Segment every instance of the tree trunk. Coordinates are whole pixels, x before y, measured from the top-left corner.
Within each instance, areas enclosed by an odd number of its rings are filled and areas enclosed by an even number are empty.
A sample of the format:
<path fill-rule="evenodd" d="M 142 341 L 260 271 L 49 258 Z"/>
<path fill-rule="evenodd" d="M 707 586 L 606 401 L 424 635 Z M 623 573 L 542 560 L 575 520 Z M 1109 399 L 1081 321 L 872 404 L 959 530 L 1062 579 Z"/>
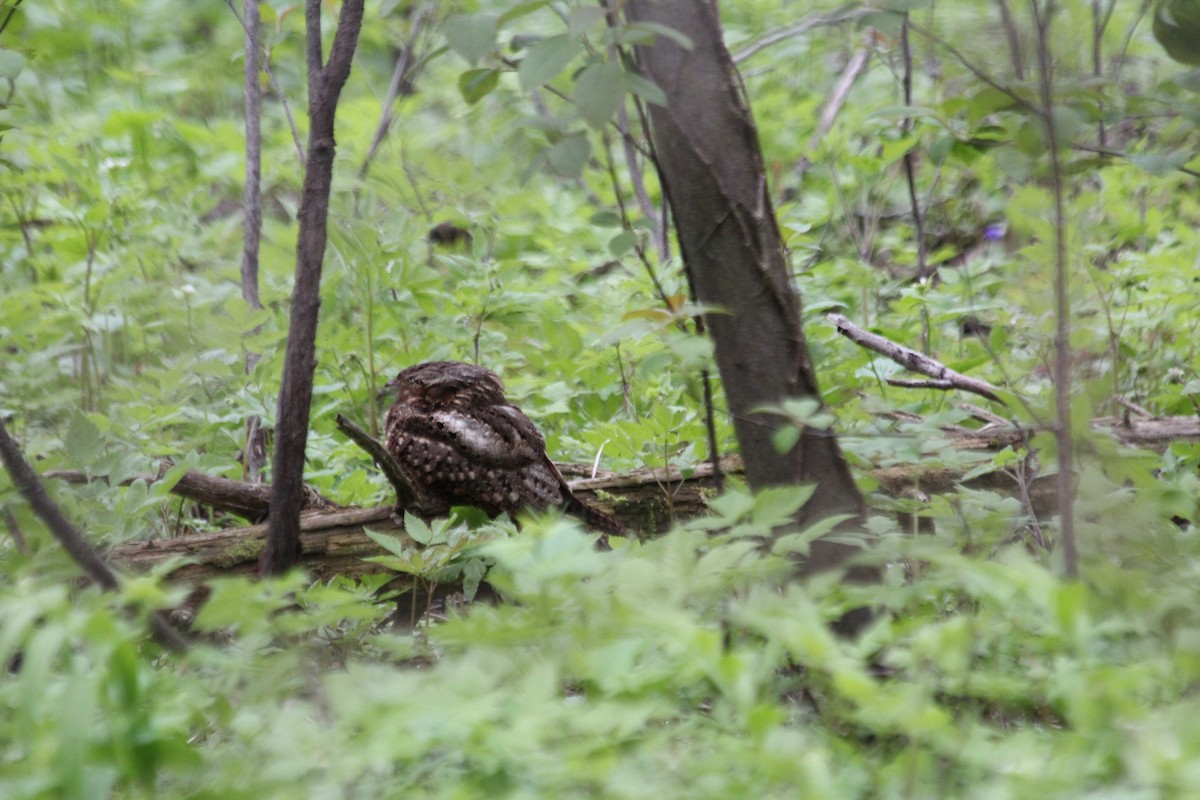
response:
<path fill-rule="evenodd" d="M 792 450 L 781 454 L 772 439 L 785 420 L 757 409 L 793 398 L 821 399 L 801 325 L 800 301 L 792 286 L 789 263 L 770 201 L 757 134 L 739 77 L 724 44 L 715 0 L 629 0 L 625 11 L 630 22 L 651 22 L 675 29 L 692 40 L 690 50 L 666 35 L 635 49 L 639 70 L 666 93 L 667 106 L 650 105 L 649 114 L 660 177 L 670 205 L 689 282 L 699 303 L 721 310 L 705 316 L 750 486 L 759 487 L 814 482 L 818 489 L 800 514 L 801 524 L 836 514 L 862 515 L 865 507 L 835 438 L 828 432 L 806 428 Z M 821 540 L 815 544 L 804 569 L 814 571 L 835 565 L 853 551 L 847 546 Z"/>
<path fill-rule="evenodd" d="M 335 150 L 334 123 L 338 97 L 348 76 L 363 16 L 363 0 L 344 0 L 328 62 L 322 67 L 321 6 L 320 0 L 306 0 L 306 26 L 310 130 L 308 152 L 299 218 L 297 261 L 286 350 L 278 407 L 267 544 L 262 556 L 261 569 L 264 574 L 280 574 L 297 563 L 301 555 L 299 514 L 303 503 L 303 473 L 315 361 L 315 341 L 320 300 L 320 282 L 327 237 L 327 219 Z"/>

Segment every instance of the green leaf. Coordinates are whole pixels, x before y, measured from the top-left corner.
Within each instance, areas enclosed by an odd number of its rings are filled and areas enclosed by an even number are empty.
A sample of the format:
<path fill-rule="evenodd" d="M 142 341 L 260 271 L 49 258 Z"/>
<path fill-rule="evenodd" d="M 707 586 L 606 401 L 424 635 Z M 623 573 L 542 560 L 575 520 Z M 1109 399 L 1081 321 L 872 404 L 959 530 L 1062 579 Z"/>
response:
<path fill-rule="evenodd" d="M 498 85 L 499 73 L 496 69 L 483 68 L 466 71 L 459 77 L 458 87 L 464 99 L 469 104 L 473 105 L 495 89 Z"/>
<path fill-rule="evenodd" d="M 395 556 L 406 557 L 413 549 L 397 537 L 372 530 L 368 528 L 364 528 L 364 533 L 373 541 Z"/>
<path fill-rule="evenodd" d="M 800 439 L 801 435 L 801 429 L 794 425 L 786 425 L 776 430 L 772 436 L 773 445 L 778 453 L 788 453 L 794 448 Z"/>
<path fill-rule="evenodd" d="M 443 28 L 449 48 L 473 65 L 494 49 L 499 16 L 492 14 L 484 14 L 466 15 L 457 14 L 449 16 L 443 24 Z"/>
<path fill-rule="evenodd" d="M 66 451 L 72 461 L 86 465 L 94 459 L 100 451 L 102 444 L 102 438 L 99 430 L 86 415 L 77 412 L 71 418 L 64 441 Z"/>
<path fill-rule="evenodd" d="M 462 569 L 463 583 L 463 592 L 468 601 L 473 600 L 477 593 L 480 584 L 487 571 L 487 563 L 481 558 L 472 558 L 466 562 Z"/>
<path fill-rule="evenodd" d="M 608 242 L 608 249 L 610 254 L 619 259 L 634 248 L 637 243 L 637 235 L 631 231 L 621 231 Z"/>
<path fill-rule="evenodd" d="M 1195 0 L 1160 0 L 1154 16 L 1152 30 L 1155 37 L 1168 55 L 1177 62 L 1193 66 L 1200 65 L 1200 3 Z"/>
<path fill-rule="evenodd" d="M 24 67 L 26 62 L 25 57 L 20 53 L 12 50 L 0 49 L 0 79 L 11 80 L 17 78 Z M 0 14 L 4 10 L 0 8 Z"/>
<path fill-rule="evenodd" d="M 1129 155 L 1130 162 L 1141 169 L 1155 176 L 1163 176 L 1177 169 L 1189 161 L 1190 155 L 1187 151 L 1177 151 L 1173 153 L 1146 153 Z"/>
<path fill-rule="evenodd" d="M 546 151 L 548 162 L 553 172 L 563 177 L 573 178 L 581 175 L 583 167 L 591 153 L 590 143 L 586 135 L 579 133 L 562 139 Z"/>
<path fill-rule="evenodd" d="M 662 24 L 650 22 L 634 22 L 626 25 L 618 30 L 615 43 L 627 45 L 646 44 L 651 43 L 660 36 L 670 39 L 684 49 L 689 51 L 693 49 L 694 45 L 690 38 L 678 30 Z"/>
<path fill-rule="evenodd" d="M 568 31 L 573 36 L 582 36 L 592 27 L 604 20 L 606 12 L 604 8 L 597 6 L 588 6 L 580 8 L 573 9 L 568 18 Z"/>
<path fill-rule="evenodd" d="M 588 220 L 589 224 L 601 227 L 619 227 L 623 224 L 620 215 L 613 211 L 605 209 L 601 209 L 593 214 Z"/>
<path fill-rule="evenodd" d="M 852 514 L 825 517 L 810 525 L 801 532 L 785 534 L 777 538 L 772 547 L 772 552 L 779 554 L 792 553 L 807 554 L 811 543 L 833 531 L 838 525 L 853 518 Z"/>
<path fill-rule="evenodd" d="M 405 533 L 417 543 L 428 546 L 434 541 L 437 532 L 429 525 L 419 518 L 406 511 L 404 514 L 404 525 Z"/>
<path fill-rule="evenodd" d="M 542 8 L 549 4 L 549 0 L 532 0 L 517 5 L 500 15 L 497 22 L 497 27 L 502 27 L 516 19 L 529 14 Z"/>
<path fill-rule="evenodd" d="M 636 95 L 647 102 L 664 107 L 667 105 L 667 99 L 663 90 L 650 80 L 635 73 L 625 73 L 625 79 L 628 89 Z"/>
<path fill-rule="evenodd" d="M 521 88 L 527 91 L 541 86 L 556 77 L 577 54 L 582 51 L 582 45 L 576 40 L 566 35 L 558 35 L 539 41 L 531 47 L 517 69 Z"/>
<path fill-rule="evenodd" d="M 776 526 L 791 520 L 795 514 L 812 496 L 815 490 L 815 485 L 798 485 L 794 486 L 773 487 L 760 490 L 755 497 L 752 518 L 754 522 L 768 526 Z"/>
<path fill-rule="evenodd" d="M 588 123 L 597 128 L 603 127 L 617 111 L 623 101 L 626 88 L 624 74 L 619 65 L 611 63 L 598 63 L 588 67 L 577 77 L 573 99 L 581 115 Z"/>

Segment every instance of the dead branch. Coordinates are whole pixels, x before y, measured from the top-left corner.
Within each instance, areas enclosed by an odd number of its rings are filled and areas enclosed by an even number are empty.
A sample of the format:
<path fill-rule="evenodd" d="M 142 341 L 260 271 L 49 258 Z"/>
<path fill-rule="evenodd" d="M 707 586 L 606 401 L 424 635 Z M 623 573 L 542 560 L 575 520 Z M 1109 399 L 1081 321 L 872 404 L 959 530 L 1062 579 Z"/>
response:
<path fill-rule="evenodd" d="M 578 497 L 616 517 L 632 529 L 647 532 L 666 531 L 674 521 L 694 517 L 707 512 L 707 497 L 715 492 L 711 464 L 699 464 L 685 476 L 679 469 L 646 469 L 625 475 L 570 481 L 572 492 Z M 144 572 L 172 558 L 186 561 L 170 573 L 174 580 L 196 583 L 221 575 L 254 574 L 259 557 L 265 545 L 266 528 L 263 524 L 203 534 L 118 545 L 110 554 L 114 562 L 131 570 Z M 362 559 L 384 552 L 364 532 L 364 528 L 408 539 L 394 517 L 392 505 L 364 509 L 317 510 L 303 514 L 300 519 L 301 549 L 299 565 L 320 580 L 338 575 L 354 577 L 388 571 Z M 735 457 L 724 458 L 722 467 L 725 472 L 741 472 L 741 462 Z"/>
<path fill-rule="evenodd" d="M 364 179 L 378 150 L 389 131 L 395 116 L 395 102 L 407 85 L 411 86 L 412 74 L 418 60 L 414 58 L 419 40 L 427 23 L 434 13 L 434 4 L 426 1 L 415 12 L 408 40 L 401 49 L 396 61 L 387 93 L 381 107 L 381 115 L 368 150 L 358 170 L 358 179 Z"/>
<path fill-rule="evenodd" d="M 39 478 L 22 454 L 18 445 L 0 419 L 0 456 L 14 484 L 33 510 L 88 578 L 107 591 L 114 591 L 120 586 L 117 576 L 101 556 L 70 521 L 46 492 Z M 187 642 L 156 612 L 150 618 L 151 631 L 158 642 L 166 648 L 177 651 L 186 650 Z"/>
<path fill-rule="evenodd" d="M 873 32 L 867 32 L 868 43 L 854 52 L 844 68 L 833 89 L 823 105 L 817 128 L 810 138 L 804 156 L 797 162 L 796 169 L 798 177 L 802 178 L 812 164 L 808 154 L 816 152 L 822 140 L 827 136 L 859 77 L 864 73 L 872 51 L 869 40 L 873 36 Z"/>
<path fill-rule="evenodd" d="M 234 480 L 211 475 L 188 469 L 171 490 L 172 494 L 203 504 L 222 512 L 232 513 L 255 522 L 264 520 L 269 510 L 270 486 L 266 484 Z M 93 474 L 78 470 L 55 470 L 44 473 L 43 478 L 61 480 L 74 485 L 99 480 L 107 480 L 105 476 Z M 303 510 L 330 510 L 344 507 L 323 496 L 306 483 L 303 487 Z M 125 478 L 120 485 L 127 486 L 137 481 L 153 484 L 163 479 L 171 464 L 168 460 L 161 465 L 159 474 L 142 473 Z"/>
<path fill-rule="evenodd" d="M 339 414 L 336 418 L 337 427 L 371 456 L 374 462 L 384 474 L 395 490 L 398 506 L 407 509 L 415 509 L 422 505 L 419 495 L 401 466 L 382 444 L 353 422 Z"/>
<path fill-rule="evenodd" d="M 842 314 L 831 313 L 826 316 L 837 328 L 840 333 L 859 345 L 886 356 L 907 369 L 933 378 L 934 382 L 915 382 L 911 385 L 947 390 L 956 389 L 977 394 L 1003 405 L 1008 405 L 999 396 L 1000 389 L 986 382 L 963 375 L 945 366 L 935 359 L 858 327 Z"/>

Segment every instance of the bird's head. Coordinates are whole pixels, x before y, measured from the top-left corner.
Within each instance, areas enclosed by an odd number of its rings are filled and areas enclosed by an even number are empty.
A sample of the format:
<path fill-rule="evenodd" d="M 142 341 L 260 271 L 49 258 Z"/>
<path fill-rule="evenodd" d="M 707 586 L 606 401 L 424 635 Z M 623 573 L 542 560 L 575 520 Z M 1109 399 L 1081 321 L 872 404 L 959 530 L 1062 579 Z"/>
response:
<path fill-rule="evenodd" d="M 404 369 L 384 386 L 384 392 L 395 392 L 395 401 L 435 405 L 450 401 L 457 395 L 468 393 L 493 402 L 504 402 L 503 386 L 497 375 L 488 369 L 460 362 L 442 361 L 421 363 Z"/>

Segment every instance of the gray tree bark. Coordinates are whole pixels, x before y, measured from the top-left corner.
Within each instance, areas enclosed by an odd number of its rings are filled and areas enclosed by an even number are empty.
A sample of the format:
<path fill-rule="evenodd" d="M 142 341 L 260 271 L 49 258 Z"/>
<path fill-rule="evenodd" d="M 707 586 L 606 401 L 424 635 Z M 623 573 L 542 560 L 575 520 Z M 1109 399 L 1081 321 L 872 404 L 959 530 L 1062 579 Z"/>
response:
<path fill-rule="evenodd" d="M 625 7 L 628 21 L 654 23 L 675 29 L 692 41 L 689 49 L 665 35 L 634 49 L 639 70 L 666 93 L 667 106 L 650 105 L 649 114 L 660 177 L 671 208 L 686 270 L 697 301 L 723 310 L 705 315 L 749 483 L 754 488 L 812 482 L 818 489 L 800 514 L 800 524 L 836 514 L 862 515 L 865 506 L 835 438 L 829 432 L 806 429 L 790 452 L 780 453 L 773 444 L 773 435 L 785 422 L 781 417 L 754 410 L 790 398 L 821 398 L 802 328 L 800 299 L 793 287 L 788 259 L 770 200 L 757 133 L 740 79 L 723 40 L 716 0 L 630 0 Z M 850 546 L 819 540 L 803 568 L 811 572 L 836 565 L 852 552 Z"/>
<path fill-rule="evenodd" d="M 308 152 L 299 218 L 297 260 L 284 365 L 278 407 L 267 540 L 261 563 L 262 574 L 281 574 L 296 564 L 301 556 L 299 515 L 304 499 L 303 474 L 315 362 L 315 343 L 320 301 L 320 283 L 327 238 L 327 221 L 335 151 L 334 126 L 338 98 L 348 76 L 363 17 L 364 0 L 344 0 L 328 62 L 322 66 L 321 1 L 306 0 L 306 31 L 310 127 Z"/>

